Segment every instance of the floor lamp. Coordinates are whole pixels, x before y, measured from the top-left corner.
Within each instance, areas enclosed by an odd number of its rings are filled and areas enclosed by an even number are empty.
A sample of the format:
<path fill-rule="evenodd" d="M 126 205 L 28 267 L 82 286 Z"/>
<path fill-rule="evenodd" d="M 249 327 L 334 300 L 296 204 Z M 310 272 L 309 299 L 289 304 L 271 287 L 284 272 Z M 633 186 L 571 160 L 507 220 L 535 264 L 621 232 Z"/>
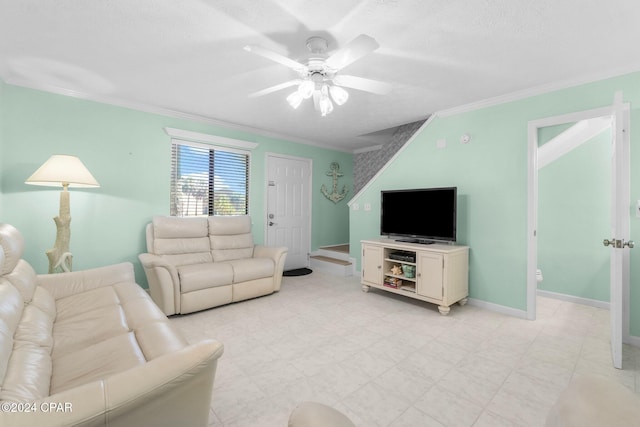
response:
<path fill-rule="evenodd" d="M 62 272 L 68 272 L 72 270 L 72 255 L 69 248 L 70 236 L 70 200 L 68 187 L 99 187 L 98 183 L 78 157 L 66 155 L 53 155 L 25 181 L 26 184 L 58 187 L 62 186 L 63 190 L 60 194 L 60 200 L 59 215 L 53 219 L 57 229 L 54 247 L 46 252 L 49 262 L 49 273 Z"/>

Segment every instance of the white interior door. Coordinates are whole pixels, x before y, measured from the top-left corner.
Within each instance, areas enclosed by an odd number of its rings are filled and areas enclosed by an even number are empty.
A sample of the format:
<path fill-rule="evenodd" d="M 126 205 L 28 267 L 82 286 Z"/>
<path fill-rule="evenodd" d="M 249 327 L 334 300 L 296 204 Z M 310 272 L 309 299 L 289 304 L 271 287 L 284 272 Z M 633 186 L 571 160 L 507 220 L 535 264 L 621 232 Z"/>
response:
<path fill-rule="evenodd" d="M 311 227 L 311 160 L 307 159 L 267 154 L 267 211 L 265 216 L 266 222 L 266 241 L 268 246 L 288 246 L 288 252 L 285 264 L 285 270 L 305 267 L 309 267 L 309 262 Z"/>
<path fill-rule="evenodd" d="M 621 369 L 622 365 L 623 317 L 628 312 L 623 306 L 623 290 L 628 287 L 629 279 L 629 248 L 633 248 L 633 243 L 628 242 L 629 236 L 629 163 L 628 110 L 623 107 L 621 93 L 617 93 L 613 107 L 612 122 L 612 173 L 611 207 L 612 211 L 611 237 L 607 236 L 604 242 L 605 246 L 611 247 L 610 289 L 611 345 L 612 356 L 614 367 Z"/>

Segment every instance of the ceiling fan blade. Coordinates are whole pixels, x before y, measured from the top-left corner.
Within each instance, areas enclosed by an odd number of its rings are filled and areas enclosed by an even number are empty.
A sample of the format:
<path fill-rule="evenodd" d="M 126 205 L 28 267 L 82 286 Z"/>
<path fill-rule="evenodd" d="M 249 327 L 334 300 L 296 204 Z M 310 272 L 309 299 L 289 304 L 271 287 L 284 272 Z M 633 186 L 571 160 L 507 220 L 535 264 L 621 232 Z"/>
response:
<path fill-rule="evenodd" d="M 308 70 L 307 66 L 301 63 L 284 56 L 280 54 L 265 48 L 255 45 L 246 45 L 244 48 L 246 51 L 257 54 L 273 61 L 281 64 L 294 70 L 305 74 Z"/>
<path fill-rule="evenodd" d="M 301 83 L 301 79 L 297 79 L 289 81 L 276 85 L 272 86 L 256 92 L 250 94 L 249 97 L 252 98 L 258 97 L 272 93 L 286 88 L 292 86 L 297 85 Z"/>
<path fill-rule="evenodd" d="M 350 75 L 336 75 L 333 80 L 336 85 L 369 92 L 380 95 L 384 95 L 389 94 L 393 87 L 391 84 L 379 81 Z"/>
<path fill-rule="evenodd" d="M 325 63 L 330 69 L 338 70 L 343 68 L 361 58 L 371 52 L 377 49 L 379 45 L 375 39 L 365 34 L 361 34 L 342 48 L 338 50 L 326 59 Z"/>

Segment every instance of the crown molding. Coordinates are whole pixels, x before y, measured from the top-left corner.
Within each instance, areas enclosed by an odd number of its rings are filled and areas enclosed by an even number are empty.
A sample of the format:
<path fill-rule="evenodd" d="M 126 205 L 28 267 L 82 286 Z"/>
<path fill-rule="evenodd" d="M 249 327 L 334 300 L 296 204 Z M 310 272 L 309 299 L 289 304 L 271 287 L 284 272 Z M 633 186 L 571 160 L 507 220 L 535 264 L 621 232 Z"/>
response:
<path fill-rule="evenodd" d="M 142 112 L 192 121 L 248 133 L 265 138 L 277 139 L 299 144 L 348 153 L 352 154 L 354 149 L 347 149 L 317 142 L 276 132 L 212 118 L 196 114 L 179 111 L 121 99 L 114 97 L 102 95 L 96 95 L 51 85 L 37 84 L 13 78 L 7 78 L 0 76 L 5 84 L 20 87 L 81 99 L 113 106 L 120 107 Z"/>
<path fill-rule="evenodd" d="M 216 145 L 242 149 L 249 150 L 255 149 L 259 144 L 257 143 L 231 138 L 197 132 L 169 127 L 164 127 L 165 133 L 174 139 L 200 143 Z"/>
<path fill-rule="evenodd" d="M 611 72 L 594 74 L 586 77 L 571 79 L 552 83 L 538 86 L 475 102 L 439 111 L 434 114 L 439 117 L 444 118 L 481 109 L 524 99 L 549 93 L 582 85 L 625 75 L 640 71 L 640 66 L 636 65 L 621 69 Z"/>

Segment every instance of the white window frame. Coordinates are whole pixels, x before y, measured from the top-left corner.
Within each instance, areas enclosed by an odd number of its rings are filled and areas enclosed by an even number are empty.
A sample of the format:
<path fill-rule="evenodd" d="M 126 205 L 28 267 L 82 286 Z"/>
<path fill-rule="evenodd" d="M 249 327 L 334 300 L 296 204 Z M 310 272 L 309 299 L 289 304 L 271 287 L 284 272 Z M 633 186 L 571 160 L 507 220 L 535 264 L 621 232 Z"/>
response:
<path fill-rule="evenodd" d="M 170 149 L 171 151 L 174 144 L 178 144 L 207 150 L 222 151 L 241 154 L 247 156 L 247 175 L 248 179 L 247 186 L 247 214 L 250 210 L 251 199 L 249 189 L 251 185 L 252 178 L 251 169 L 251 150 L 258 146 L 258 144 L 246 141 L 206 134 L 172 128 L 164 128 L 165 132 L 171 137 L 171 142 Z M 172 175 L 171 179 L 169 192 L 171 197 L 173 177 Z M 173 162 L 171 165 L 171 173 L 173 174 Z"/>

